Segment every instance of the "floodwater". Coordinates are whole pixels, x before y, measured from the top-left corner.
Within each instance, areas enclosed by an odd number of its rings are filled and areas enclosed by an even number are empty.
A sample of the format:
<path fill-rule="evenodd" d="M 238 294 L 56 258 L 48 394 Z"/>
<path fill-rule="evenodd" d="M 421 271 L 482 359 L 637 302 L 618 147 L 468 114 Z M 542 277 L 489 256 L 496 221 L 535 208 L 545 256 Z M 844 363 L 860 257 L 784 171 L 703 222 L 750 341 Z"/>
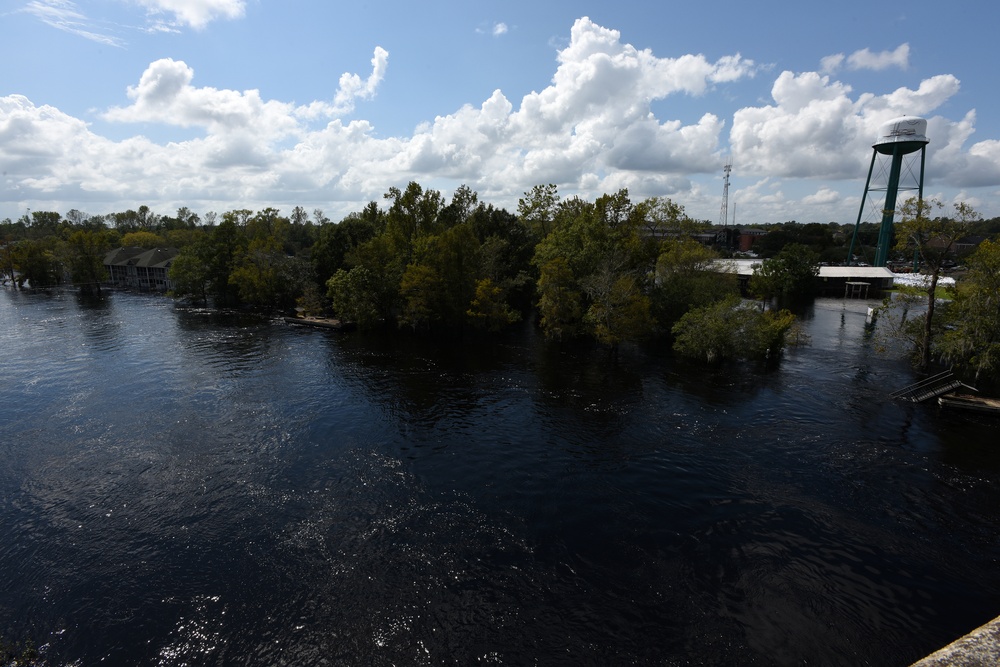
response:
<path fill-rule="evenodd" d="M 297 328 L 243 314 L 179 309 L 166 298 L 115 292 L 93 302 L 66 291 L 3 291 L 0 304 L 0 636 L 42 644 L 49 665 L 376 665 L 407 664 L 906 665 L 1000 614 L 1000 450 L 997 419 L 890 401 L 887 394 L 915 379 L 905 362 L 876 355 L 864 329 L 866 302 L 820 299 L 803 320 L 809 342 L 790 349 L 771 369 L 744 363 L 704 369 L 653 349 L 570 349 L 546 346 L 530 328 L 492 339 L 431 341 Z"/>

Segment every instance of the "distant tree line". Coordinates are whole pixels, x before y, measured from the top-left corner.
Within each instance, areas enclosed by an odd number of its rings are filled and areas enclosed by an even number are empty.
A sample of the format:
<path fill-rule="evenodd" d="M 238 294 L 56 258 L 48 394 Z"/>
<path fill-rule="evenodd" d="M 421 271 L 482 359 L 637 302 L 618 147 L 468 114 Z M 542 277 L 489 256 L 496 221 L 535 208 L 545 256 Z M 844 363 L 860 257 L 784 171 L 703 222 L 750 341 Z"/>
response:
<path fill-rule="evenodd" d="M 0 224 L 0 274 L 40 288 L 69 281 L 86 291 L 98 291 L 106 277 L 102 259 L 110 249 L 122 246 L 179 248 L 169 272 L 175 295 L 219 306 L 333 315 L 363 328 L 392 327 L 426 333 L 451 333 L 469 330 L 497 331 L 533 315 L 545 336 L 552 340 L 591 339 L 613 348 L 624 342 L 667 337 L 680 353 L 711 360 L 732 357 L 761 358 L 777 354 L 794 319 L 789 312 L 741 302 L 737 278 L 713 263 L 733 249 L 704 243 L 713 226 L 687 217 L 681 204 L 657 196 L 633 203 L 625 189 L 589 202 L 578 197 L 562 198 L 554 185 L 539 185 L 524 193 L 514 213 L 479 201 L 477 193 L 462 185 L 449 199 L 412 181 L 405 189 L 389 188 L 382 208 L 374 201 L 334 224 L 317 208 L 311 214 L 296 206 L 286 218 L 275 208 L 208 213 L 202 218 L 183 207 L 172 217 L 156 215 L 148 207 L 102 216 L 38 211 Z M 749 283 L 750 295 L 766 301 L 810 298 L 821 258 L 845 253 L 845 231 L 834 223 L 801 225 L 793 221 L 772 227 L 757 240 L 756 250 L 765 259 Z M 977 219 L 963 229 L 990 229 L 989 224 Z"/>

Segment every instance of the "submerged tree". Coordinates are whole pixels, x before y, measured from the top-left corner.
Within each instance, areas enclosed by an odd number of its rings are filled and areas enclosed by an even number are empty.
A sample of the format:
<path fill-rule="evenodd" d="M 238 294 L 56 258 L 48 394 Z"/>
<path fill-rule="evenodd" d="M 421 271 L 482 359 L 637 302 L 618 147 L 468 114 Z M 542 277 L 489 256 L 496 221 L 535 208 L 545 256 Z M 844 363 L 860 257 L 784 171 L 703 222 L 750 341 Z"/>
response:
<path fill-rule="evenodd" d="M 953 255 L 956 242 L 968 234 L 980 217 L 971 207 L 964 203 L 955 203 L 956 216 L 952 219 L 929 216 L 933 211 L 943 206 L 939 201 L 932 199 L 924 200 L 910 197 L 899 209 L 901 217 L 896 229 L 897 250 L 915 253 L 928 278 L 922 288 L 926 298 L 926 308 L 923 319 L 923 326 L 916 344 L 918 348 L 916 357 L 918 369 L 925 369 L 930 365 L 935 331 L 935 318 L 937 298 L 937 286 L 947 258 Z"/>
<path fill-rule="evenodd" d="M 776 311 L 764 311 L 742 302 L 739 297 L 732 296 L 714 304 L 695 309 L 684 315 L 673 327 L 675 337 L 674 350 L 684 356 L 703 359 L 709 363 L 728 358 L 762 359 L 776 357 L 785 346 L 786 336 L 795 321 L 795 316 L 786 310 Z"/>
<path fill-rule="evenodd" d="M 7 246 L 8 255 L 4 262 L 9 262 L 12 280 L 16 278 L 13 269 L 17 268 L 16 283 L 20 287 L 26 282 L 33 287 L 49 287 L 59 284 L 61 280 L 61 272 L 57 254 L 58 242 L 52 237 L 46 239 L 34 240 L 27 239 Z"/>
<path fill-rule="evenodd" d="M 384 285 L 378 274 L 374 273 L 364 266 L 358 266 L 348 270 L 340 269 L 327 281 L 327 294 L 331 300 L 332 309 L 343 321 L 352 323 L 361 329 L 370 329 L 385 320 L 385 312 L 380 306 Z"/>
<path fill-rule="evenodd" d="M 627 189 L 612 195 L 604 195 L 591 204 L 574 197 L 557 205 L 553 228 L 537 246 L 533 261 L 539 270 L 538 291 L 541 326 L 547 337 L 557 339 L 587 332 L 603 343 L 613 346 L 624 340 L 636 340 L 651 334 L 655 321 L 651 314 L 648 290 L 656 255 L 655 246 L 645 243 L 641 231 L 644 221 L 639 210 L 629 201 Z"/>
<path fill-rule="evenodd" d="M 939 351 L 945 360 L 972 369 L 977 379 L 985 374 L 996 374 L 1000 369 L 1000 242 L 984 241 L 967 260 L 968 273 L 958 285 L 953 303 L 948 310 L 946 320 L 948 325 L 940 336 Z"/>
<path fill-rule="evenodd" d="M 718 257 L 716 252 L 688 236 L 666 239 L 661 246 L 655 269 L 655 278 L 651 296 L 654 315 L 662 326 L 668 331 L 679 318 L 692 309 L 712 304 L 725 298 L 739 293 L 738 279 L 735 273 L 723 271 L 715 263 Z"/>
<path fill-rule="evenodd" d="M 475 295 L 467 312 L 474 325 L 492 332 L 496 332 L 520 319 L 520 315 L 510 307 L 505 297 L 505 290 L 501 287 L 494 284 L 490 278 L 484 278 L 477 282 Z"/>
<path fill-rule="evenodd" d="M 70 269 L 72 282 L 80 288 L 83 293 L 101 294 L 101 283 L 107 279 L 107 272 L 103 263 L 104 256 L 110 247 L 110 240 L 106 232 L 100 231 L 78 230 L 69 235 L 66 241 L 65 249 Z"/>
<path fill-rule="evenodd" d="M 789 244 L 773 257 L 764 260 L 750 278 L 749 289 L 756 296 L 765 300 L 776 297 L 794 300 L 815 296 L 816 278 L 819 272 L 819 256 L 808 247 L 800 244 Z"/>

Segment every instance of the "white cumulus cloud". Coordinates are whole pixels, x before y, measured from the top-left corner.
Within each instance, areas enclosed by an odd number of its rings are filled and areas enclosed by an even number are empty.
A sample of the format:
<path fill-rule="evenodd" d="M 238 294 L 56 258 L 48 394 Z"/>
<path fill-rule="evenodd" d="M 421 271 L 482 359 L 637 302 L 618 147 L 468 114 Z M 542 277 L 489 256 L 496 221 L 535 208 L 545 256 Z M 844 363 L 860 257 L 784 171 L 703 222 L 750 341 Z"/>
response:
<path fill-rule="evenodd" d="M 883 70 L 892 67 L 897 67 L 901 69 L 907 69 L 909 62 L 909 45 L 904 43 L 892 51 L 873 52 L 866 48 L 855 52 L 848 56 L 846 62 L 851 69 L 859 70 L 863 69 L 874 70 Z"/>
<path fill-rule="evenodd" d="M 198 86 L 194 66 L 167 57 L 150 63 L 134 85 L 126 87 L 127 105 L 108 107 L 101 120 L 124 124 L 152 124 L 198 129 L 197 136 L 158 142 L 139 136 L 117 141 L 98 135 L 86 122 L 18 95 L 0 97 L 1 202 L 32 202 L 33 209 L 115 211 L 145 203 L 168 210 L 183 205 L 196 210 L 320 205 L 333 214 L 333 201 L 349 211 L 410 180 L 444 190 L 466 182 L 483 200 L 513 208 L 519 196 L 538 183 L 556 183 L 564 193 L 591 198 L 626 187 L 633 197 L 673 196 L 691 211 L 698 205 L 714 219 L 721 193 L 721 166 L 731 152 L 739 176 L 752 182 L 733 189 L 732 200 L 744 217 L 779 221 L 811 213 L 833 216 L 846 205 L 840 186 L 863 179 L 878 128 L 887 119 L 902 115 L 927 116 L 931 156 L 938 178 L 959 189 L 1000 185 L 1000 141 L 986 137 L 974 143 L 975 110 L 954 121 L 937 114 L 961 89 L 958 79 L 946 73 L 881 93 L 858 92 L 832 74 L 855 56 L 829 59 L 823 71 L 777 74 L 767 101 L 750 104 L 730 115 L 716 112 L 720 89 L 766 72 L 738 53 L 711 60 L 700 54 L 658 55 L 622 41 L 620 33 L 582 17 L 573 24 L 568 44 L 558 52 L 549 84 L 516 100 L 495 89 L 489 97 L 427 119 L 411 135 L 383 137 L 371 121 L 345 118 L 360 100 L 375 100 L 388 68 L 388 51 L 376 47 L 368 74 L 343 74 L 332 97 L 303 105 L 263 98 L 260 92 Z M 200 4 L 206 18 L 243 3 L 185 3 L 156 3 L 160 11 L 190 10 Z M 692 115 L 671 114 L 675 99 L 701 109 Z M 805 192 L 794 191 L 790 183 L 813 178 Z M 902 47 L 892 52 L 897 63 L 906 60 Z M 708 186 L 697 181 L 706 173 L 714 181 Z"/>
<path fill-rule="evenodd" d="M 245 12 L 245 0 L 135 0 L 153 16 L 166 15 L 172 18 L 173 23 L 189 26 L 196 29 L 202 29 L 215 19 L 235 19 L 243 17 Z"/>

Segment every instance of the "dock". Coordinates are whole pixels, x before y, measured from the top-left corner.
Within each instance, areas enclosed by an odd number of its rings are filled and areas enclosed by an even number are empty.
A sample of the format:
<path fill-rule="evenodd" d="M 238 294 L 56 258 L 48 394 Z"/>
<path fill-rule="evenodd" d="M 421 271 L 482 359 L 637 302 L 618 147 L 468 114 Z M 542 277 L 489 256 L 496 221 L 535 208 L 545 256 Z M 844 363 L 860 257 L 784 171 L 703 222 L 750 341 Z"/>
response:
<path fill-rule="evenodd" d="M 285 323 L 300 326 L 307 326 L 311 327 L 338 330 L 345 328 L 345 324 L 339 319 L 315 317 L 295 317 L 287 316 L 282 318 Z"/>
<path fill-rule="evenodd" d="M 949 393 L 938 397 L 939 406 L 992 414 L 1000 415 L 1000 399 L 977 396 L 969 394 Z"/>
<path fill-rule="evenodd" d="M 937 398 L 953 392 L 960 387 L 965 386 L 954 374 L 951 369 L 932 376 L 890 394 L 890 398 L 900 400 L 915 402 L 922 402 L 933 398 Z"/>

